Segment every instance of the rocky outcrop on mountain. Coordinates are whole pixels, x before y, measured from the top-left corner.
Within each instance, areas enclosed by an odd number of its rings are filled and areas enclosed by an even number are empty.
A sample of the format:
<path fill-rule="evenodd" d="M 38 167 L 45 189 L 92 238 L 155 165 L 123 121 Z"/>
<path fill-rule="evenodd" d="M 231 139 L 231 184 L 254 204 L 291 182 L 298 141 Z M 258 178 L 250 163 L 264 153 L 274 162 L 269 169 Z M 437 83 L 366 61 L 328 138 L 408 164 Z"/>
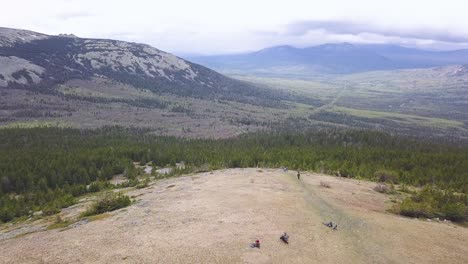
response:
<path fill-rule="evenodd" d="M 272 102 L 286 98 L 286 94 L 269 90 L 227 77 L 202 66 L 190 62 L 148 45 L 107 39 L 91 39 L 79 38 L 73 35 L 65 35 L 51 36 L 23 30 L 0 28 L 0 87 L 7 87 L 33 90 L 39 92 L 54 93 L 57 84 L 61 84 L 73 79 L 82 79 L 91 80 L 95 77 L 110 79 L 160 94 L 165 93 L 184 96 L 208 99 L 222 99 L 259 104 L 268 100 Z"/>

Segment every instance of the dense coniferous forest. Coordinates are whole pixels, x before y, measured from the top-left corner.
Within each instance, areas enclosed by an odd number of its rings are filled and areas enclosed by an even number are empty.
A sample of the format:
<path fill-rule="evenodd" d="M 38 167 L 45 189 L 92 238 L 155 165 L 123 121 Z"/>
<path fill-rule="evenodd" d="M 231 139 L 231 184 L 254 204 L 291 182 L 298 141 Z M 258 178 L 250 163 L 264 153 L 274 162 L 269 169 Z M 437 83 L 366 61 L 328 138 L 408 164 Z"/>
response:
<path fill-rule="evenodd" d="M 0 220 L 5 222 L 17 217 L 27 215 L 36 210 L 42 210 L 46 214 L 52 214 L 74 202 L 74 198 L 87 192 L 99 190 L 98 184 L 110 179 L 114 175 L 124 173 L 130 180 L 137 175 L 133 162 L 140 162 L 144 164 L 151 161 L 154 165 L 161 166 L 173 165 L 177 162 L 184 161 L 188 168 L 205 168 L 209 169 L 247 167 L 286 167 L 291 169 L 308 170 L 349 177 L 359 178 L 418 186 L 430 185 L 434 188 L 459 193 L 457 200 L 463 206 L 467 205 L 468 181 L 468 148 L 464 145 L 455 145 L 419 140 L 362 130 L 345 130 L 331 129 L 294 133 L 287 132 L 253 133 L 229 139 L 191 139 L 166 136 L 155 136 L 144 130 L 116 128 L 105 128 L 94 130 L 82 130 L 67 128 L 43 128 L 22 129 L 0 129 Z"/>

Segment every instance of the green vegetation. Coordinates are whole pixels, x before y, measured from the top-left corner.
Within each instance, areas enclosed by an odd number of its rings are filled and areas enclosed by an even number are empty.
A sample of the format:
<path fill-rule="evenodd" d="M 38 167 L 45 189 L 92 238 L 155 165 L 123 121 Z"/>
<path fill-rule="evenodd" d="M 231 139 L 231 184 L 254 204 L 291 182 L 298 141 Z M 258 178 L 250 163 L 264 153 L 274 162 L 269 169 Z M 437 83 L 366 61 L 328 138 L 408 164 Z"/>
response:
<path fill-rule="evenodd" d="M 51 225 L 47 227 L 48 230 L 66 227 L 72 223 L 68 222 L 70 221 L 64 220 L 58 215 L 57 214 L 55 222 Z"/>
<path fill-rule="evenodd" d="M 4 222 L 42 210 L 46 214 L 52 214 L 74 203 L 75 197 L 88 193 L 111 188 L 107 183 L 115 174 L 124 174 L 130 181 L 116 187 L 135 186 L 143 187 L 149 184 L 147 180 L 140 182 L 136 179 L 138 171 L 132 162 L 152 162 L 153 166 L 165 167 L 181 161 L 185 161 L 185 169 L 173 171 L 171 175 L 191 171 L 224 168 L 251 167 L 287 167 L 291 169 L 307 170 L 352 177 L 417 186 L 433 185 L 449 192 L 468 193 L 468 147 L 462 143 L 439 143 L 428 140 L 418 140 L 375 132 L 359 130 L 341 130 L 333 129 L 295 133 L 281 132 L 273 133 L 254 133 L 228 139 L 192 139 L 153 135 L 146 130 L 114 128 L 106 128 L 94 130 L 80 130 L 69 128 L 16 128 L 0 130 L 0 220 Z"/>
<path fill-rule="evenodd" d="M 112 211 L 129 206 L 131 203 L 131 201 L 129 197 L 121 193 L 111 193 L 107 194 L 102 198 L 98 201 L 93 204 L 87 211 L 83 212 L 82 216 L 86 217 L 87 216 L 97 215 L 103 213 Z"/>
<path fill-rule="evenodd" d="M 370 118 L 385 119 L 411 125 L 412 124 L 416 124 L 422 126 L 430 127 L 451 128 L 463 128 L 464 124 L 463 122 L 459 121 L 437 118 L 432 118 L 420 116 L 390 112 L 384 112 L 365 110 L 361 110 L 342 107 L 333 107 L 331 111 L 340 114 L 345 114 L 358 117 Z"/>
<path fill-rule="evenodd" d="M 272 78 L 277 74 L 271 74 L 270 77 L 244 76 L 238 75 L 233 77 L 243 80 L 284 90 L 285 92 L 297 93 L 310 99 L 320 100 L 324 105 L 301 116 L 308 116 L 308 120 L 322 126 L 332 123 L 355 128 L 362 128 L 377 129 L 405 135 L 439 135 L 445 137 L 453 135 L 458 137 L 467 135 L 468 116 L 466 111 L 468 99 L 466 92 L 468 81 L 468 75 L 453 76 L 458 66 L 450 66 L 441 68 L 391 71 L 381 71 L 344 75 L 325 75 L 291 76 L 287 78 Z M 297 112 L 299 107 L 291 109 L 290 113 Z M 308 124 L 304 120 L 302 124 Z"/>
<path fill-rule="evenodd" d="M 456 221 L 468 221 L 468 196 L 465 194 L 458 194 L 448 191 L 440 190 L 427 186 L 411 197 L 405 198 L 400 205 L 400 213 L 403 215 L 413 217 L 421 217 L 432 218 L 436 217 Z"/>

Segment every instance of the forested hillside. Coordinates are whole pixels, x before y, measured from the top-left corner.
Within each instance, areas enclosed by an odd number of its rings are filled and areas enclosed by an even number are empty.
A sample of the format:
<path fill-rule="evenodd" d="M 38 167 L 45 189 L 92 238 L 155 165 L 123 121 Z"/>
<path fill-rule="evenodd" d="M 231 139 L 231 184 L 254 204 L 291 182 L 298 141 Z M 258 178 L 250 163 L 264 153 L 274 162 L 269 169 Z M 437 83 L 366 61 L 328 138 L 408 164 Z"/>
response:
<path fill-rule="evenodd" d="M 291 169 L 308 170 L 350 177 L 377 180 L 384 178 L 392 183 L 401 183 L 419 186 L 430 185 L 446 190 L 468 193 L 468 149 L 464 146 L 422 141 L 375 132 L 363 131 L 326 130 L 305 132 L 297 134 L 284 132 L 270 133 L 255 133 L 222 140 L 198 139 L 187 139 L 151 135 L 144 130 L 113 128 L 105 128 L 97 130 L 78 130 L 66 128 L 36 128 L 32 129 L 0 129 L 0 220 L 5 221 L 28 214 L 32 211 L 42 209 L 52 213 L 73 203 L 75 197 L 94 190 L 85 186 L 95 182 L 104 182 L 116 174 L 122 173 L 131 179 L 137 176 L 133 162 L 152 163 L 159 166 L 173 165 L 177 162 L 184 161 L 188 170 L 246 167 L 286 167 Z"/>

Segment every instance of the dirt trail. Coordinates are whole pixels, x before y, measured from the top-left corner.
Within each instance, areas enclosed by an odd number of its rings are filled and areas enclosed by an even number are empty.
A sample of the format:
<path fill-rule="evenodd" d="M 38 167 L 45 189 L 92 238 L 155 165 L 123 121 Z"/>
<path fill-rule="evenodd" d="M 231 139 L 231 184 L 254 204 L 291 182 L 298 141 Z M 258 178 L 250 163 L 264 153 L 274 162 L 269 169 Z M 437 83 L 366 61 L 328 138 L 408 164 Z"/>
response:
<path fill-rule="evenodd" d="M 348 89 L 348 85 L 344 85 L 342 89 L 337 93 L 336 97 L 335 97 L 328 103 L 312 110 L 308 113 L 310 116 L 324 111 L 329 109 L 333 107 L 336 103 L 344 94 Z"/>
<path fill-rule="evenodd" d="M 337 247 L 339 248 L 334 247 L 333 250 L 340 251 L 345 248 L 347 252 L 351 252 L 355 253 L 352 257 L 356 260 L 355 263 L 389 263 L 393 262 L 378 252 L 380 252 L 378 243 L 369 240 L 368 235 L 372 232 L 374 228 L 371 224 L 367 223 L 362 219 L 353 215 L 349 214 L 341 208 L 329 203 L 318 194 L 311 184 L 306 183 L 307 178 L 298 181 L 296 177 L 290 177 L 291 181 L 296 183 L 303 194 L 303 197 L 307 204 L 309 210 L 313 212 L 320 218 L 322 223 L 331 221 L 334 223 L 339 225 L 337 231 L 333 232 L 332 243 L 338 243 L 343 244 Z M 321 230 L 326 230 L 326 228 L 321 228 Z"/>
<path fill-rule="evenodd" d="M 303 174 L 299 182 L 293 172 L 284 172 L 280 170 L 232 169 L 198 174 L 155 182 L 148 188 L 130 191 L 129 195 L 137 195 L 137 202 L 130 207 L 113 212 L 106 218 L 63 230 L 51 230 L 0 241 L 0 263 L 449 263 L 468 263 L 468 230 L 454 225 L 404 218 L 385 213 L 389 197 L 371 190 L 375 184 L 315 174 Z M 290 245 L 285 245 L 278 238 L 285 230 L 290 236 Z M 338 232 L 323 225 L 326 220 L 338 223 Z M 251 249 L 248 244 L 259 238 L 262 245 L 260 249 Z M 331 188 L 320 187 L 320 181 L 328 181 Z"/>

